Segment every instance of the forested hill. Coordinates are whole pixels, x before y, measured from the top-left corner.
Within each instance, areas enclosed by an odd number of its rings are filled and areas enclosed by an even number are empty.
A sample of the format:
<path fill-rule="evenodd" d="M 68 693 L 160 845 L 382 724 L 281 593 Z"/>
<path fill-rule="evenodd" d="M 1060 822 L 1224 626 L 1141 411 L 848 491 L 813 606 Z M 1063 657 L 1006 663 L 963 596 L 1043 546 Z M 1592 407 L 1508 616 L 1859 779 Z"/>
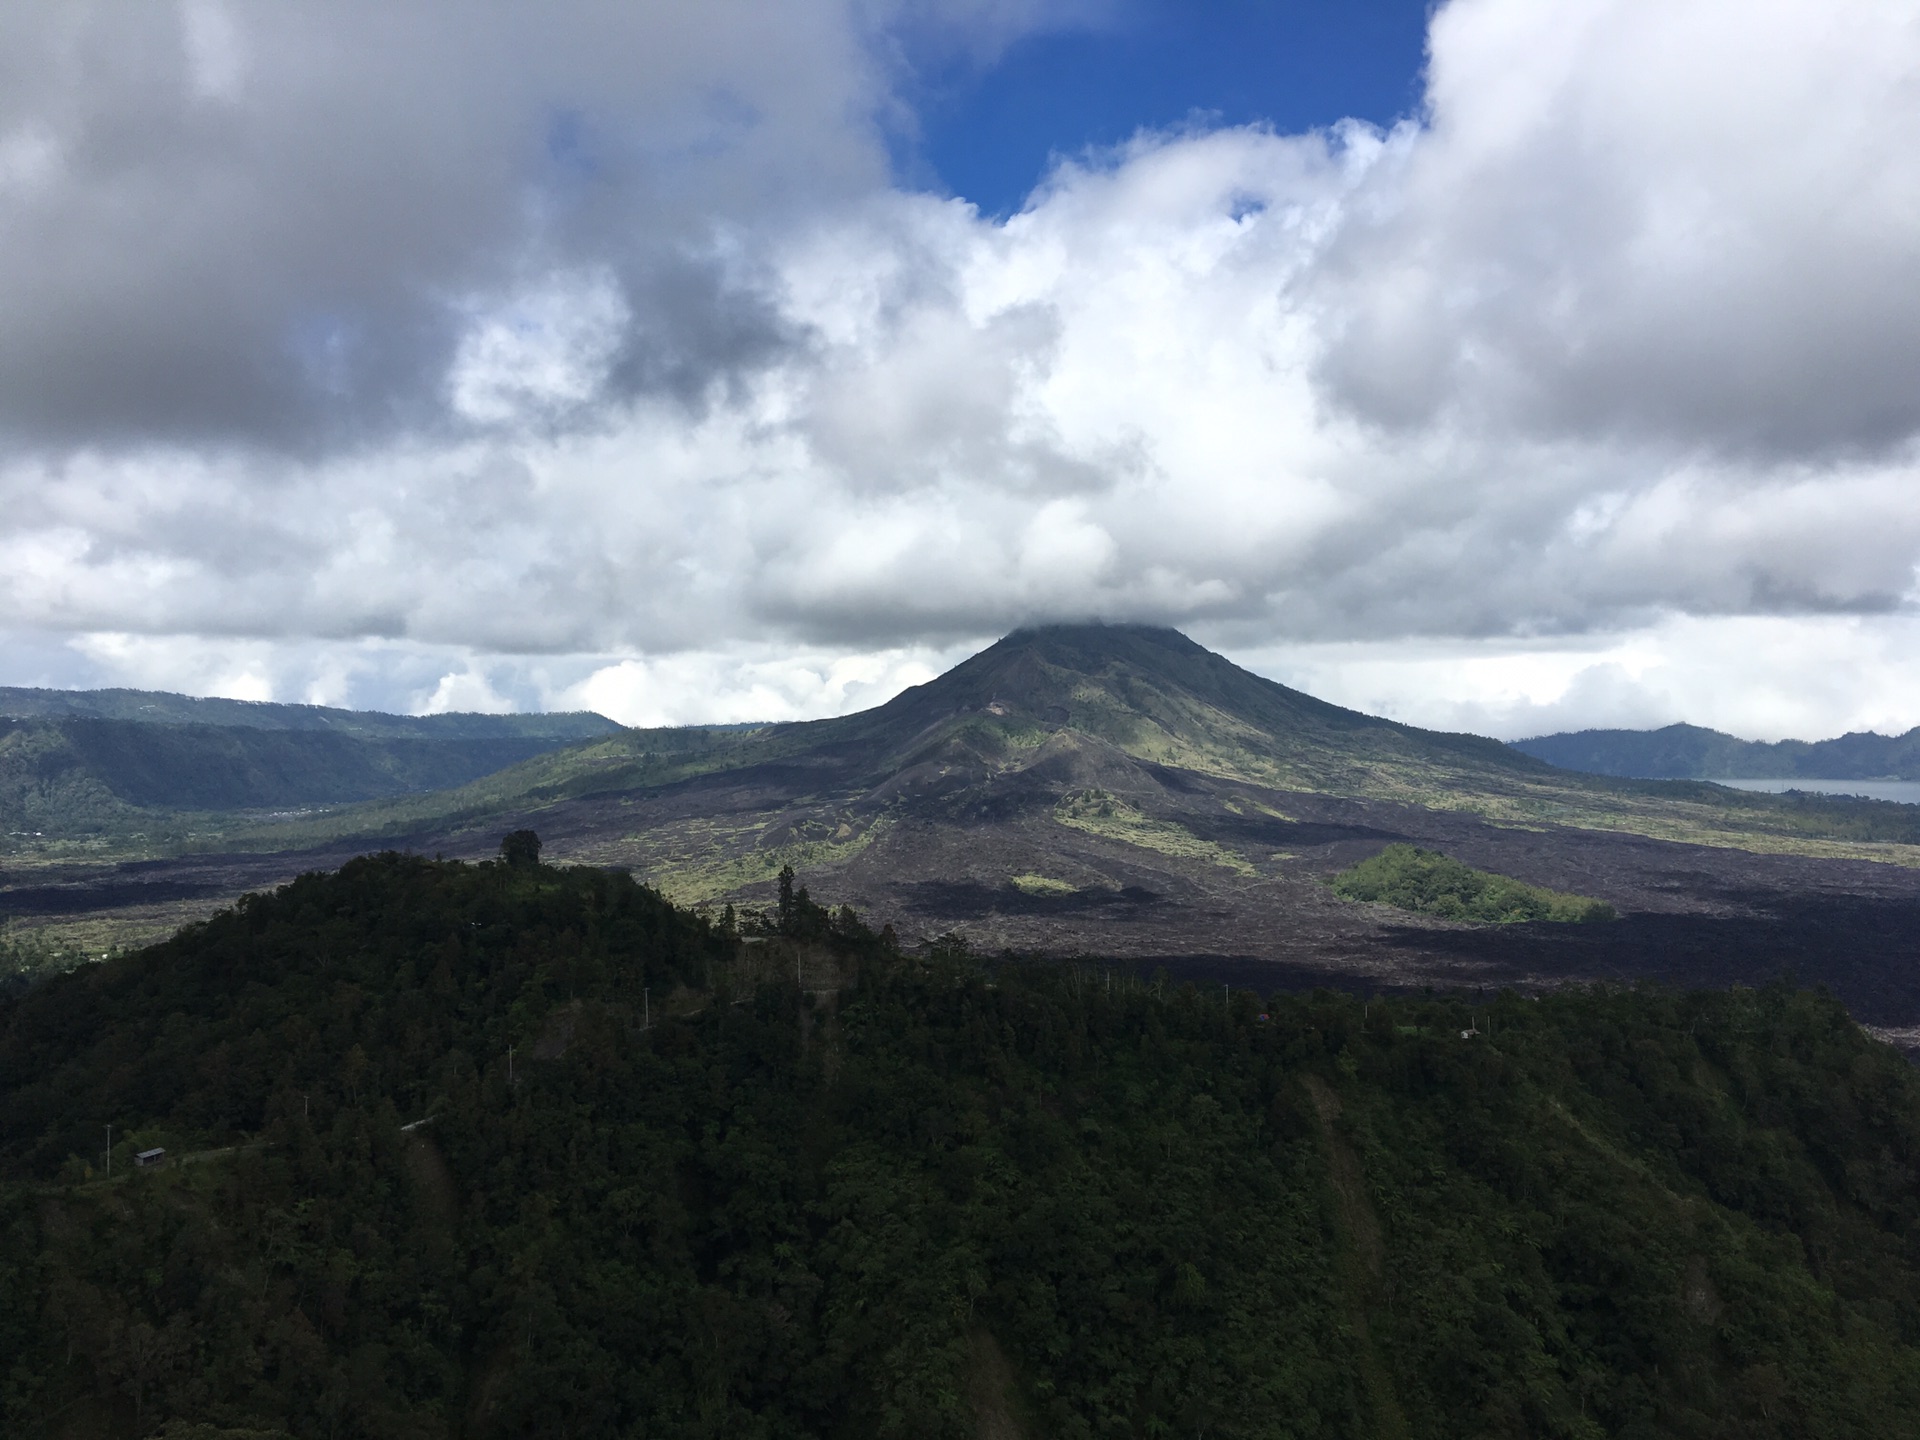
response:
<path fill-rule="evenodd" d="M 0 831 L 71 837 L 114 835 L 135 827 L 154 834 L 181 822 L 180 812 L 217 812 L 335 805 L 458 786 L 557 748 L 567 742 L 533 734 L 428 738 L 259 727 L 153 723 L 85 718 L 32 722 L 0 718 Z"/>
<path fill-rule="evenodd" d="M 1897 736 L 1860 732 L 1822 741 L 1755 742 L 1696 726 L 1677 724 L 1649 731 L 1599 729 L 1550 735 L 1512 742 L 1514 749 L 1562 768 L 1609 776 L 1660 779 L 1920 779 L 1920 727 Z"/>
<path fill-rule="evenodd" d="M 951 948 L 920 958 L 794 892 L 760 934 L 683 912 L 619 873 L 539 866 L 523 836 L 509 865 L 373 856 L 247 902 L 156 947 L 47 981 L 0 1010 L 0 1430 L 9 1435 L 581 1436 L 1899 1436 L 1920 1434 L 1920 1075 L 1824 999 L 1788 988 L 1687 995 L 1600 990 L 1475 1002 L 1179 991 L 1087 966 L 984 965 Z M 132 1171 L 130 1151 L 162 1146 L 165 1168 Z M 115 1125 L 112 1179 L 99 1174 L 104 1124 Z"/>
<path fill-rule="evenodd" d="M 337 805 L 456 787 L 570 743 L 621 732 L 620 726 L 596 714 L 399 716 L 314 706 L 270 704 L 127 690 L 75 691 L 0 689 L 0 830 L 14 837 L 98 838 L 138 830 L 150 838 L 179 827 L 182 812 L 224 812 Z"/>

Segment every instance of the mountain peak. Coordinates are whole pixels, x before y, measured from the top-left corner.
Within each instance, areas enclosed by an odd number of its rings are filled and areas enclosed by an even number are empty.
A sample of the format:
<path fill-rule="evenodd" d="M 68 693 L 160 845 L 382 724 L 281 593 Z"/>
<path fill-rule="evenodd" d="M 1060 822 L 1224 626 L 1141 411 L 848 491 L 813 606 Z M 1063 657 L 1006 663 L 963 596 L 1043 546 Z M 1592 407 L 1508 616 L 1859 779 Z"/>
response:
<path fill-rule="evenodd" d="M 1117 748 L 1138 760 L 1307 788 L 1361 768 L 1439 760 L 1511 772 L 1532 762 L 1495 741 L 1427 732 L 1333 705 L 1247 671 L 1172 628 L 1137 624 L 1085 623 L 1022 627 L 933 680 L 869 712 L 830 723 L 842 740 L 897 756 L 915 752 L 958 727 L 974 732 L 984 755 L 1008 750 L 1026 754 L 1050 732 L 1074 731 Z"/>
<path fill-rule="evenodd" d="M 1017 627 L 991 646 L 988 651 L 1025 646 L 1040 646 L 1078 649 L 1089 654 L 1118 654 L 1142 646 L 1157 647 L 1178 652 L 1212 654 L 1174 627 L 1132 622 L 1097 621 L 1055 622 Z"/>
<path fill-rule="evenodd" d="M 1171 679 L 1208 660 L 1231 669 L 1236 668 L 1175 629 L 1132 624 L 1080 623 L 1025 627 L 1015 630 L 926 687 L 943 687 L 965 695 L 987 690 L 985 702 L 1037 713 L 1059 709 L 1064 691 L 1076 688 L 1075 681 L 1098 680 L 1124 675 Z"/>
<path fill-rule="evenodd" d="M 1123 681 L 1136 690 L 1141 683 L 1188 685 L 1214 667 L 1247 675 L 1175 629 L 1145 625 L 1090 622 L 1027 626 L 1015 630 L 934 680 L 908 690 L 871 714 L 926 723 L 955 714 L 981 711 L 1057 724 L 1070 723 L 1076 697 Z"/>

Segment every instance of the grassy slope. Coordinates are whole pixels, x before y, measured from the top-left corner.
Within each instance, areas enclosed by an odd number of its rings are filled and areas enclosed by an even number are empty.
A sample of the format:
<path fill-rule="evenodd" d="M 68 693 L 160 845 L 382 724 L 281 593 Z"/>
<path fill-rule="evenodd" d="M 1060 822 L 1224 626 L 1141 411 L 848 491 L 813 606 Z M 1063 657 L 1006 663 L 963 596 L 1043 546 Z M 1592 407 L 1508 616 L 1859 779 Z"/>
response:
<path fill-rule="evenodd" d="M 234 830 L 230 839 L 237 844 L 270 848 L 296 848 L 347 836 L 402 836 L 430 828 L 458 827 L 583 796 L 670 784 L 703 775 L 740 769 L 795 753 L 803 747 L 773 730 L 724 730 L 690 727 L 631 731 L 554 750 L 452 789 L 342 808 L 309 817 Z"/>

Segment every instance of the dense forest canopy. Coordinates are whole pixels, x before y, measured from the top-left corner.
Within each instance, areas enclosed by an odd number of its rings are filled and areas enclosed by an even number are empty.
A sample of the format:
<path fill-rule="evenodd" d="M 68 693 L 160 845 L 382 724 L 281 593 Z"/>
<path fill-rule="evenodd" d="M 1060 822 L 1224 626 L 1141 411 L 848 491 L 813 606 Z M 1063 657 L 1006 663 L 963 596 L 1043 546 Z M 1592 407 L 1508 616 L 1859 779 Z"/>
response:
<path fill-rule="evenodd" d="M 770 916 L 695 916 L 617 872 L 547 867 L 523 838 L 503 863 L 464 865 L 382 854 L 254 898 L 160 946 L 50 979 L 0 1006 L 0 1429 L 9 1435 L 652 1436 L 1902 1435 L 1920 1433 L 1920 1076 L 1826 999 L 1785 986 L 1690 995 L 1609 989 L 1487 999 L 1200 992 L 1087 965 L 985 963 L 952 944 L 918 958 L 787 880 Z M 163 1147 L 165 1167 L 134 1170 L 131 1152 Z"/>

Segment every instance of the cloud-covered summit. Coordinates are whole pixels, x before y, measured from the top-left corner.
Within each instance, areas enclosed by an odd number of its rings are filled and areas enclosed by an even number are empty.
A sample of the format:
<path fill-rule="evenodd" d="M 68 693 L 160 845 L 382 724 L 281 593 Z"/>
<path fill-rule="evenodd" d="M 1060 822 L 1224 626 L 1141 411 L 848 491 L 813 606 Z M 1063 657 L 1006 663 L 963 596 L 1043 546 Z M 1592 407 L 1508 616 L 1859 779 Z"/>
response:
<path fill-rule="evenodd" d="M 1920 390 L 1920 21 L 1910 5 L 1454 1 L 1433 16 L 1426 111 L 1387 132 L 1352 123 L 1309 135 L 1197 127 L 1062 161 L 1023 211 L 1002 221 L 889 180 L 887 148 L 912 127 L 900 98 L 906 39 L 993 49 L 1069 12 L 1035 5 L 231 6 L 198 0 L 178 7 L 18 7 L 0 18 L 0 506 L 0 608 L 26 656 L 68 637 L 107 675 L 170 662 L 187 677 L 240 673 L 289 698 L 599 698 L 632 714 L 733 718 L 742 704 L 848 704 L 978 638 L 1035 618 L 1151 619 L 1307 667 L 1339 646 L 1527 654 L 1654 636 L 1759 624 L 1782 643 L 1836 621 L 1890 635 L 1910 625 L 1920 533 L 1914 485 Z M 1881 673 L 1826 706 L 1830 724 L 1920 712 L 1920 684 Z M 1417 716 L 1435 699 L 1417 663 L 1372 701 Z M 767 680 L 778 653 L 816 655 L 807 683 Z M 1766 652 L 1747 632 L 1747 692 L 1764 693 Z M 849 690 L 831 657 L 867 656 Z"/>

